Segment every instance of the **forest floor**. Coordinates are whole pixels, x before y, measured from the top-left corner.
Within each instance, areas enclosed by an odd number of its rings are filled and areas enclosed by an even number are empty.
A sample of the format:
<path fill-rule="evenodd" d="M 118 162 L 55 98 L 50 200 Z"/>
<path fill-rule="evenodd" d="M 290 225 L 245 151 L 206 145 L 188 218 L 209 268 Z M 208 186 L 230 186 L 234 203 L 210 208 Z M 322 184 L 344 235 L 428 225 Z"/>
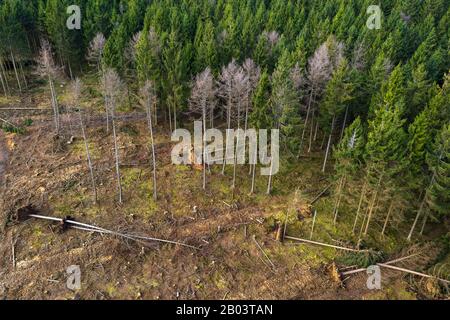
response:
<path fill-rule="evenodd" d="M 170 158 L 172 146 L 168 130 L 160 128 L 156 132 L 157 155 L 158 201 L 152 199 L 152 173 L 149 161 L 149 142 L 145 119 L 135 109 L 137 117 L 119 122 L 119 138 L 124 204 L 118 205 L 113 157 L 113 140 L 102 120 L 102 101 L 95 87 L 89 88 L 92 97 L 86 104 L 98 118 L 92 121 L 88 131 L 89 146 L 92 153 L 98 187 L 98 203 L 93 202 L 84 148 L 75 119 L 63 122 L 67 134 L 57 139 L 53 134 L 49 98 L 43 85 L 37 84 L 21 97 L 0 98 L 0 117 L 7 117 L 13 123 L 27 123 L 22 133 L 7 133 L 0 130 L 0 257 L 0 298 L 9 299 L 409 299 L 424 298 L 409 278 L 398 272 L 388 273 L 383 277 L 381 290 L 367 290 L 365 271 L 340 282 L 334 275 L 335 266 L 349 267 L 343 262 L 347 256 L 339 250 L 285 241 L 276 241 L 274 225 L 288 217 L 287 235 L 308 239 L 312 222 L 311 211 L 308 204 L 329 184 L 328 175 L 319 174 L 322 160 L 322 150 L 316 150 L 296 164 L 282 162 L 280 173 L 275 177 L 273 195 L 265 196 L 267 177 L 257 177 L 256 194 L 250 195 L 250 179 L 247 165 L 238 169 L 238 186 L 233 194 L 231 187 L 232 167 L 222 176 L 220 167 L 214 167 L 208 177 L 207 192 L 202 190 L 202 172 L 190 167 L 172 165 Z M 175 245 L 155 243 L 148 246 L 114 237 L 71 229 L 63 232 L 58 224 L 32 219 L 22 222 L 14 221 L 13 217 L 18 208 L 33 204 L 40 214 L 64 218 L 69 215 L 78 221 L 114 230 L 183 242 L 201 248 L 197 250 Z M 318 214 L 313 240 L 347 247 L 355 243 L 351 231 L 351 216 L 343 214 L 338 228 L 332 224 L 331 200 L 324 197 L 315 204 Z M 394 231 L 392 235 L 371 241 L 389 257 L 398 255 L 404 244 Z M 81 270 L 81 290 L 71 291 L 66 286 L 66 269 L 71 265 L 79 265 Z M 44 110 L 1 111 L 2 108 L 39 108 Z M 63 83 L 59 90 L 63 107 L 65 87 Z"/>

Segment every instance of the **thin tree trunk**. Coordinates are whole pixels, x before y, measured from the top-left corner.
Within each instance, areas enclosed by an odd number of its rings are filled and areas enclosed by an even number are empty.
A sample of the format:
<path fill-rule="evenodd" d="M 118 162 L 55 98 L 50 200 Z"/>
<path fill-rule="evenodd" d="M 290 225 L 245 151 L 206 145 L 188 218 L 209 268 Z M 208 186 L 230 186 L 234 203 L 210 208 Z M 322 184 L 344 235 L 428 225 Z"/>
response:
<path fill-rule="evenodd" d="M 329 154 L 331 143 L 333 133 L 335 124 L 335 120 L 336 116 L 334 115 L 333 114 L 332 126 L 331 124 L 331 129 L 328 141 L 327 148 L 323 165 L 322 172 L 325 173 L 326 167 L 327 162 Z"/>
<path fill-rule="evenodd" d="M 60 127 L 59 124 L 59 112 L 56 97 L 55 89 L 53 83 L 53 81 L 49 75 L 49 83 L 51 94 L 52 108 L 53 106 L 54 115 L 55 129 L 57 134 L 59 134 Z"/>
<path fill-rule="evenodd" d="M 310 236 L 310 240 L 312 240 L 313 236 L 314 229 L 316 221 L 317 211 L 316 209 L 314 212 L 314 213 L 312 226 Z"/>
<path fill-rule="evenodd" d="M 373 196 L 373 200 L 370 206 L 369 212 L 367 220 L 367 223 L 364 231 L 364 235 L 367 235 L 370 223 L 373 215 L 377 200 L 379 191 L 379 187 L 381 182 L 382 177 L 380 177 L 380 178 L 377 185 L 376 190 Z"/>
<path fill-rule="evenodd" d="M 203 101 L 203 145 L 203 190 L 206 190 L 206 101 Z"/>
<path fill-rule="evenodd" d="M 156 159 L 154 141 L 153 133 L 152 114 L 151 106 L 150 101 L 147 101 L 147 111 L 148 125 L 150 133 L 151 145 L 152 154 L 153 172 L 153 197 L 156 202 L 157 199 L 157 189 L 156 168 Z"/>
<path fill-rule="evenodd" d="M 3 77 L 3 73 L 0 67 L 0 83 L 1 83 L 4 94 L 6 96 L 8 95 L 7 92 Z"/>
<path fill-rule="evenodd" d="M 363 188 L 361 194 L 357 211 L 353 226 L 352 233 L 355 233 L 355 231 L 357 223 L 359 216 L 360 211 L 362 206 L 363 201 L 367 186 L 367 181 L 366 181 L 363 186 Z"/>
<path fill-rule="evenodd" d="M 235 189 L 236 185 L 236 173 L 237 161 L 237 157 L 239 149 L 240 135 L 239 137 L 240 131 L 240 108 L 241 106 L 239 101 L 238 104 L 238 116 L 237 120 L 238 124 L 238 133 L 236 146 L 234 154 L 233 176 L 233 181 L 232 186 L 233 190 Z M 234 195 L 234 190 L 233 193 Z"/>
<path fill-rule="evenodd" d="M 81 111 L 79 111 L 80 124 L 84 141 L 87 159 L 88 164 L 89 168 L 92 186 L 94 203 L 97 203 L 97 192 L 96 185 L 91 158 L 90 152 L 88 144 L 86 132 Z"/>
<path fill-rule="evenodd" d="M 299 157 L 302 151 L 305 134 L 308 123 L 313 98 L 314 90 L 314 86 L 311 90 L 310 96 L 309 99 L 307 113 L 305 121 L 304 126 L 302 133 L 300 146 L 298 155 Z"/>
<path fill-rule="evenodd" d="M 313 141 L 316 142 L 318 134 L 319 125 L 319 121 L 317 121 L 316 124 L 315 130 L 314 137 Z"/>
<path fill-rule="evenodd" d="M 4 76 L 5 84 L 8 92 L 10 92 L 11 91 L 9 86 L 8 77 L 7 70 L 6 72 L 5 62 L 4 60 L 0 58 L 0 68 L 2 69 Z"/>
<path fill-rule="evenodd" d="M 228 130 L 231 129 L 231 98 L 228 103 L 229 103 L 227 110 L 227 128 Z M 224 160 L 223 162 L 222 171 L 222 175 L 226 174 L 225 173 L 226 160 L 228 151 L 227 147 L 228 143 L 226 143 Z M 229 137 L 228 135 L 228 132 L 227 130 L 226 137 L 227 142 Z"/>
<path fill-rule="evenodd" d="M 369 209 L 369 206 L 366 210 L 360 229 L 358 239 L 357 246 L 359 249 L 362 239 L 363 232 L 367 217 Z"/>
<path fill-rule="evenodd" d="M 349 107 L 347 106 L 346 108 L 343 124 L 341 131 L 340 138 L 341 141 L 343 138 L 344 133 L 346 125 L 348 114 Z"/>
<path fill-rule="evenodd" d="M 170 131 L 170 132 L 174 131 L 172 129 L 172 119 L 170 103 L 171 104 L 170 100 L 167 104 L 168 108 L 169 125 Z"/>
<path fill-rule="evenodd" d="M 252 171 L 252 177 L 251 190 L 251 194 L 253 194 L 255 190 L 255 182 L 256 172 L 257 156 L 257 152 L 258 148 L 255 148 L 255 156 L 254 161 L 255 159 L 255 163 L 250 166 Z"/>
<path fill-rule="evenodd" d="M 309 140 L 308 153 L 310 153 L 312 148 L 312 144 L 314 131 L 315 128 L 314 123 L 314 118 L 315 112 L 313 111 L 311 122 L 311 124 Z"/>
<path fill-rule="evenodd" d="M 268 181 L 267 194 L 268 195 L 270 195 L 272 190 L 272 181 L 273 165 L 273 160 L 271 164 L 269 179 Z"/>
<path fill-rule="evenodd" d="M 21 84 L 17 70 L 17 69 L 14 56 L 12 52 L 12 50 L 10 51 L 13 67 L 14 71 L 18 86 L 20 92 L 22 92 L 22 88 Z"/>
<path fill-rule="evenodd" d="M 342 190 L 345 184 L 345 176 L 342 176 L 339 184 L 337 196 L 335 201 L 335 205 L 333 210 L 334 216 L 334 222 L 333 220 L 334 225 L 336 225 L 338 214 L 340 204 L 342 195 Z"/>
<path fill-rule="evenodd" d="M 71 65 L 69 59 L 67 63 L 68 63 L 68 66 L 70 79 L 73 79 L 73 75 Z"/>
<path fill-rule="evenodd" d="M 119 153 L 117 139 L 115 121 L 114 111 L 111 111 L 111 117 L 113 133 L 114 142 L 115 162 L 117 181 L 118 185 L 119 199 L 119 203 L 121 204 L 123 203 L 122 192 L 121 180 L 119 164 Z M 111 105 L 111 109 L 113 109 L 115 105 Z"/>
<path fill-rule="evenodd" d="M 422 226 L 419 234 L 422 236 L 426 226 L 427 221 L 429 217 L 429 214 L 431 214 L 427 211 L 424 217 Z"/>
<path fill-rule="evenodd" d="M 175 100 L 175 96 L 174 99 L 173 104 L 174 120 L 174 130 L 178 129 L 177 128 L 177 110 Z"/>
<path fill-rule="evenodd" d="M 419 209 L 416 216 L 414 221 L 407 238 L 407 241 L 411 241 L 412 235 L 415 229 L 419 219 L 423 211 L 425 203 L 426 195 L 426 193 L 422 201 Z"/>
<path fill-rule="evenodd" d="M 23 70 L 22 64 L 19 60 L 19 67 L 21 74 L 23 80 L 25 85 L 25 88 L 28 89 L 28 85 L 27 80 L 25 74 Z"/>
<path fill-rule="evenodd" d="M 420 207 L 415 219 L 409 234 L 407 238 L 408 241 L 411 241 L 412 235 L 424 208 L 427 196 L 427 192 L 428 188 L 425 190 L 425 194 L 420 206 Z M 426 216 L 424 218 L 422 228 L 421 227 L 420 235 L 422 235 L 428 218 L 428 214 L 426 214 Z M 430 186 L 434 183 L 435 179 L 435 174 L 434 172 L 430 182 Z M 439 161 L 442 157 L 442 152 L 439 158 L 439 159 Z"/>
<path fill-rule="evenodd" d="M 389 208 L 388 213 L 385 220 L 384 225 L 382 230 L 381 235 L 384 236 L 389 220 L 391 214 L 394 206 L 394 200 L 392 200 L 392 201 Z"/>

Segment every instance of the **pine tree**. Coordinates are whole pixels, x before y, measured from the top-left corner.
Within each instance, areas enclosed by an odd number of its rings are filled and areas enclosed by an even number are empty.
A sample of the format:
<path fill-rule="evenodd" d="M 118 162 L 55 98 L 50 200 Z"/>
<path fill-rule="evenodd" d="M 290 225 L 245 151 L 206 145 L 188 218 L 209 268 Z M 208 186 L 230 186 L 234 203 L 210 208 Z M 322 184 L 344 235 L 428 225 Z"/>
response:
<path fill-rule="evenodd" d="M 269 75 L 267 71 L 268 70 L 264 70 L 260 78 L 253 97 L 253 108 L 252 112 L 250 116 L 250 126 L 253 128 L 258 130 L 263 129 L 269 129 L 273 128 L 274 124 L 274 117 L 272 112 L 270 100 L 271 94 L 271 84 Z M 256 161 L 251 167 L 252 182 L 251 187 L 251 193 L 255 193 L 256 166 Z"/>
<path fill-rule="evenodd" d="M 295 155 L 299 152 L 300 140 L 298 135 L 301 125 L 301 120 L 299 112 L 298 98 L 293 81 L 290 77 L 292 67 L 292 63 L 290 60 L 290 55 L 288 51 L 285 51 L 278 62 L 277 67 L 272 76 L 272 95 L 271 99 L 273 112 L 275 117 L 276 127 L 280 129 L 281 139 L 286 151 L 291 155 Z"/>
<path fill-rule="evenodd" d="M 381 202 L 380 205 L 387 202 L 385 199 L 393 199 L 396 195 L 397 190 L 396 179 L 403 174 L 407 164 L 406 159 L 406 145 L 407 137 L 403 128 L 405 121 L 401 118 L 402 113 L 400 108 L 390 108 L 389 105 L 376 110 L 374 120 L 369 120 L 369 124 L 368 137 L 366 146 L 365 159 L 367 166 L 367 180 L 371 194 L 365 227 L 363 229 L 366 236 L 371 222 L 376 212 L 377 203 Z"/>
<path fill-rule="evenodd" d="M 335 175 L 335 179 L 338 183 L 336 190 L 334 213 L 334 222 L 336 223 L 343 194 L 349 180 L 356 178 L 363 164 L 363 159 L 365 144 L 364 132 L 361 119 L 358 117 L 345 131 L 344 137 L 334 149 L 335 167 L 336 174 Z"/>
<path fill-rule="evenodd" d="M 450 139 L 450 124 L 446 124 L 442 129 L 436 140 L 433 152 L 428 155 L 428 163 L 434 176 L 434 179 L 427 194 L 427 203 L 431 210 L 436 213 L 438 218 L 446 217 L 450 215 Z"/>

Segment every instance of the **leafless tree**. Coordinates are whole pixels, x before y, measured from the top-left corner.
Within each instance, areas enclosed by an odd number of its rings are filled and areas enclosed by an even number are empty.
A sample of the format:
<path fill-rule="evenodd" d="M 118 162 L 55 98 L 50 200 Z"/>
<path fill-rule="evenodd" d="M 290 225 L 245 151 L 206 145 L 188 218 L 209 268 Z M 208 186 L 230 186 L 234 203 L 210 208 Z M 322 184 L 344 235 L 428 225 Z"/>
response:
<path fill-rule="evenodd" d="M 263 31 L 261 35 L 261 37 L 263 37 L 265 38 L 267 42 L 269 47 L 267 48 L 269 53 L 272 54 L 275 47 L 278 43 L 280 39 L 280 36 L 278 32 L 276 31 Z"/>
<path fill-rule="evenodd" d="M 202 114 L 203 133 L 203 189 L 206 190 L 206 164 L 207 160 L 206 139 L 206 126 L 208 109 L 208 105 L 213 105 L 215 101 L 215 94 L 216 90 L 215 87 L 214 78 L 211 71 L 208 66 L 203 72 L 196 76 L 193 86 L 190 101 L 190 111 L 193 112 Z"/>
<path fill-rule="evenodd" d="M 103 87 L 103 94 L 105 107 L 106 119 L 106 129 L 109 133 L 109 124 L 110 122 L 109 117 L 109 113 L 107 107 L 108 103 L 106 95 L 106 90 L 104 86 L 105 81 L 104 80 L 105 74 L 101 63 L 103 56 L 104 48 L 106 41 L 105 36 L 101 33 L 97 33 L 95 37 L 91 41 L 88 49 L 87 60 L 96 66 L 98 74 L 101 79 Z"/>
<path fill-rule="evenodd" d="M 219 90 L 218 92 L 220 97 L 222 97 L 226 102 L 225 106 L 226 110 L 227 125 L 227 129 L 231 129 L 231 122 L 234 103 L 234 82 L 235 74 L 238 70 L 238 66 L 234 59 L 226 66 L 222 68 L 222 72 L 219 76 L 218 84 Z M 222 168 L 222 174 L 226 173 L 225 172 L 225 160 Z"/>
<path fill-rule="evenodd" d="M 142 33 L 140 30 L 139 32 L 135 33 L 130 40 L 128 45 L 125 50 L 125 56 L 127 60 L 134 62 L 136 61 L 137 54 L 136 49 L 140 40 Z"/>
<path fill-rule="evenodd" d="M 115 121 L 115 110 L 120 100 L 123 89 L 123 84 L 116 71 L 112 69 L 108 68 L 105 72 L 103 79 L 103 87 L 105 88 L 105 92 L 107 103 L 107 109 L 110 114 L 112 125 L 113 136 L 114 142 L 114 150 L 116 173 L 118 187 L 119 199 L 119 203 L 123 203 L 122 191 L 120 169 L 120 163 L 118 145 L 116 128 Z"/>
<path fill-rule="evenodd" d="M 234 105 L 234 109 L 232 115 L 236 120 L 238 132 L 237 141 L 235 150 L 234 154 L 233 175 L 232 188 L 235 189 L 236 185 L 236 170 L 238 150 L 241 148 L 240 144 L 241 140 L 239 135 L 241 127 L 241 121 L 243 113 L 242 107 L 242 103 L 248 95 L 248 91 L 249 85 L 248 86 L 249 79 L 246 74 L 243 68 L 239 67 L 236 72 L 233 79 L 234 84 L 233 97 L 235 102 Z"/>
<path fill-rule="evenodd" d="M 79 119 L 81 129 L 84 142 L 89 171 L 90 171 L 90 175 L 92 187 L 93 197 L 94 202 L 97 202 L 97 191 L 95 179 L 94 175 L 94 171 L 87 137 L 85 123 L 84 125 L 82 110 L 80 104 L 82 88 L 82 84 L 81 79 L 77 78 L 72 82 L 70 90 L 72 106 L 75 110 L 78 109 Z"/>
<path fill-rule="evenodd" d="M 54 61 L 52 50 L 51 46 L 47 40 L 42 40 L 41 44 L 41 48 L 37 60 L 37 73 L 42 77 L 48 78 L 50 88 L 51 98 L 51 102 L 54 114 L 55 129 L 57 134 L 60 132 L 60 123 L 59 110 L 54 82 L 55 79 L 59 76 L 60 70 L 56 65 Z"/>
<path fill-rule="evenodd" d="M 101 33 L 97 33 L 96 35 L 91 41 L 89 45 L 87 57 L 87 60 L 94 64 L 97 68 L 98 72 L 101 73 L 101 62 L 103 55 L 104 48 L 106 41 L 105 36 Z"/>
<path fill-rule="evenodd" d="M 305 136 L 306 130 L 308 126 L 310 118 L 313 101 L 314 101 L 316 96 L 322 91 L 325 83 L 330 79 L 331 75 L 331 71 L 332 67 L 329 55 L 328 46 L 326 42 L 325 42 L 316 50 L 313 56 L 309 59 L 308 66 L 308 75 L 307 79 L 309 86 L 309 95 L 307 109 L 307 113 L 302 133 L 300 151 L 301 152 Z"/>
<path fill-rule="evenodd" d="M 148 128 L 150 133 L 151 147 L 152 156 L 153 172 L 153 197 L 156 202 L 157 198 L 157 186 L 156 165 L 156 155 L 154 142 L 153 129 L 153 123 L 152 119 L 153 115 L 152 112 L 154 106 L 157 102 L 157 98 L 155 92 L 154 84 L 149 80 L 147 80 L 144 85 L 140 90 L 141 103 L 145 106 L 147 116 L 147 120 Z"/>

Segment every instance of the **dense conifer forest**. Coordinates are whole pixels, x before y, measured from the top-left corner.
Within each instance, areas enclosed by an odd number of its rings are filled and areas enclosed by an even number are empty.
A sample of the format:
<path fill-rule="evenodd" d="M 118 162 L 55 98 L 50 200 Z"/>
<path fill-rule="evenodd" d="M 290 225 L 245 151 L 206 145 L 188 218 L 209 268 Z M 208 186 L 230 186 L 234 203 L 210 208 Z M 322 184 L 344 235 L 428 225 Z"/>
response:
<path fill-rule="evenodd" d="M 448 299 L 450 271 L 450 0 L 313 0 L 0 0 L 0 242 L 0 297 L 10 298 L 160 299 L 224 299 Z M 236 155 L 226 166 L 207 162 L 206 134 L 199 139 L 203 145 L 200 165 L 175 165 L 170 162 L 174 129 L 194 130 L 194 120 L 202 121 L 202 129 L 279 130 L 279 171 L 261 175 L 261 164 L 238 164 Z M 81 265 L 81 289 L 69 290 L 64 287 L 67 266 Z M 366 288 L 366 267 L 381 265 L 382 290 Z M 61 227 L 33 216 L 61 218 Z M 71 19 L 80 21 L 80 27 L 70 28 Z"/>

